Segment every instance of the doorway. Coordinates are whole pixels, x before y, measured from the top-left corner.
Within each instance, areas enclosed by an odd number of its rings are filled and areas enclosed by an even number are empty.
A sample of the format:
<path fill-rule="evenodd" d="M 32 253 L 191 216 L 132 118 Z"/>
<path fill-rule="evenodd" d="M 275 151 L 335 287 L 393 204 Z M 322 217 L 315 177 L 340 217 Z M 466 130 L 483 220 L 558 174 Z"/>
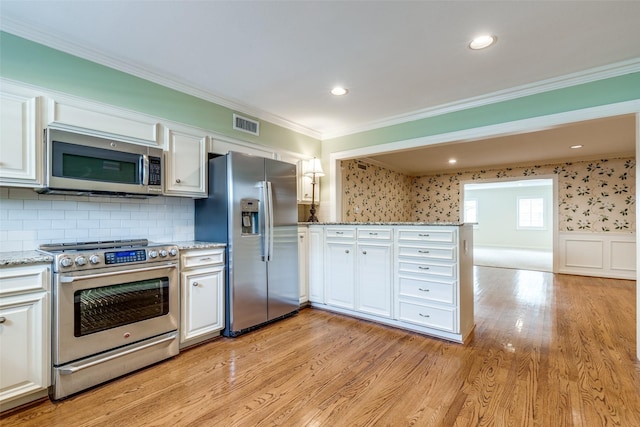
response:
<path fill-rule="evenodd" d="M 551 272 L 555 271 L 553 263 L 556 209 L 557 204 L 554 197 L 554 179 L 537 177 L 529 179 L 485 181 L 463 183 L 462 200 L 464 223 L 474 223 L 474 265 Z"/>

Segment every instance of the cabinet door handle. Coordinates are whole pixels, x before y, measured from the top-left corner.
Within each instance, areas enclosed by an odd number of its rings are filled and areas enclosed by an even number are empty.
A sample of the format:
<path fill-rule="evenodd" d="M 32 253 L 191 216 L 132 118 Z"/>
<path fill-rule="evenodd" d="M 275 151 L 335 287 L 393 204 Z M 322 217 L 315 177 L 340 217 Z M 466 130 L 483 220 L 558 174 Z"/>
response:
<path fill-rule="evenodd" d="M 378 233 L 376 232 L 370 232 L 369 235 L 378 235 Z"/>
<path fill-rule="evenodd" d="M 431 317 L 429 316 L 431 315 L 426 314 L 428 315 L 425 315 L 421 313 L 419 313 L 419 316 L 427 318 Z"/>
<path fill-rule="evenodd" d="M 336 231 L 336 235 L 337 234 L 341 235 L 345 233 L 341 231 Z"/>
<path fill-rule="evenodd" d="M 193 286 L 196 287 L 200 286 L 199 285 L 199 283 L 197 282 L 193 282 Z"/>
<path fill-rule="evenodd" d="M 418 249 L 418 253 L 428 254 L 430 253 L 429 251 L 419 250 Z"/>
<path fill-rule="evenodd" d="M 346 251 L 345 249 L 345 253 L 347 253 L 347 254 L 351 252 L 347 249 Z"/>
<path fill-rule="evenodd" d="M 213 259 L 211 257 L 207 257 L 205 258 L 201 258 L 200 261 L 209 261 Z"/>
<path fill-rule="evenodd" d="M 419 288 L 418 287 L 419 291 L 428 292 L 431 290 L 427 289 Z"/>
<path fill-rule="evenodd" d="M 429 270 L 430 268 L 428 267 L 418 266 L 419 269 L 425 270 Z"/>
<path fill-rule="evenodd" d="M 428 237 L 431 235 L 427 234 L 419 234 L 419 237 Z"/>
<path fill-rule="evenodd" d="M 0 324 L 2 324 L 6 322 L 6 318 L 3 316 L 1 316 L 0 319 Z"/>
<path fill-rule="evenodd" d="M 301 239 L 302 239 L 305 237 L 302 235 L 298 237 Z"/>
<path fill-rule="evenodd" d="M 366 251 L 362 251 L 362 253 L 366 255 L 368 253 Z"/>
<path fill-rule="evenodd" d="M 178 184 L 182 182 L 181 181 L 180 179 L 176 179 L 176 183 Z"/>

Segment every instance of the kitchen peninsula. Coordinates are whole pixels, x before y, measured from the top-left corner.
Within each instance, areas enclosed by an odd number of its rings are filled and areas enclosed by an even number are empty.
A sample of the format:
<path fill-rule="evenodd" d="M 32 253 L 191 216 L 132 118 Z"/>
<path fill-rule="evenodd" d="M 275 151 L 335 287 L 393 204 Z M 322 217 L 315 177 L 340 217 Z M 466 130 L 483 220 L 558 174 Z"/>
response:
<path fill-rule="evenodd" d="M 473 262 L 473 233 L 471 224 L 449 223 L 383 222 L 367 223 L 334 222 L 330 223 L 300 223 L 308 227 L 308 256 L 309 300 L 312 307 L 333 311 L 461 343 L 468 342 L 474 327 Z"/>

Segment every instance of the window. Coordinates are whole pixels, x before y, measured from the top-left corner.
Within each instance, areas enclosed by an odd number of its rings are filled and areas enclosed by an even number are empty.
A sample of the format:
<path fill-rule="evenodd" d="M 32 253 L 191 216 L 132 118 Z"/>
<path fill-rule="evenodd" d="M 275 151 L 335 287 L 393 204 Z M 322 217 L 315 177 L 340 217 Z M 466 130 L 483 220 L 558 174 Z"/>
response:
<path fill-rule="evenodd" d="M 545 227 L 544 220 L 544 199 L 541 197 L 518 197 L 518 228 L 531 229 L 541 229 Z"/>
<path fill-rule="evenodd" d="M 478 199 L 464 199 L 464 211 L 463 222 L 468 223 L 477 223 L 478 205 Z"/>

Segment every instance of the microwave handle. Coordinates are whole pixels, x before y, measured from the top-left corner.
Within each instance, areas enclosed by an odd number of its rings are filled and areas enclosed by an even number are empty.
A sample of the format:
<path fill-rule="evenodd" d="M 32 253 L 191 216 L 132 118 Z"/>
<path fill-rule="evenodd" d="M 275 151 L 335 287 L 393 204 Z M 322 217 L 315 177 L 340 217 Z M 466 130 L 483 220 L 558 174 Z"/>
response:
<path fill-rule="evenodd" d="M 146 186 L 149 184 L 149 156 L 145 154 L 146 155 L 143 155 L 141 159 L 142 167 L 142 184 Z"/>

